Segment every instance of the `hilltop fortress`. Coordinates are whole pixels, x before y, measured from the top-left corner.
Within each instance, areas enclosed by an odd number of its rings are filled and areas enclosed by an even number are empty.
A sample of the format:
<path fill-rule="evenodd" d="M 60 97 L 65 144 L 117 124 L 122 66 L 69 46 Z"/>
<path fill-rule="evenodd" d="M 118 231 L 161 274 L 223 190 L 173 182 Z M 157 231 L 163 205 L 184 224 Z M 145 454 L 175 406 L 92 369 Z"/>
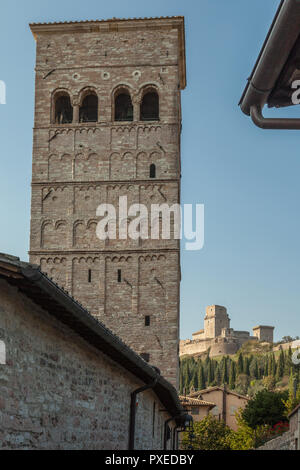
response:
<path fill-rule="evenodd" d="M 230 320 L 226 307 L 215 305 L 206 307 L 206 314 L 204 320 L 204 329 L 198 331 L 192 334 L 192 340 L 189 339 L 180 341 L 180 356 L 187 355 L 195 355 L 204 353 L 210 349 L 210 356 L 225 355 L 235 354 L 246 341 L 252 340 L 273 343 L 273 339 L 274 327 L 260 325 L 253 328 L 253 337 L 246 331 L 236 331 L 230 327 Z"/>

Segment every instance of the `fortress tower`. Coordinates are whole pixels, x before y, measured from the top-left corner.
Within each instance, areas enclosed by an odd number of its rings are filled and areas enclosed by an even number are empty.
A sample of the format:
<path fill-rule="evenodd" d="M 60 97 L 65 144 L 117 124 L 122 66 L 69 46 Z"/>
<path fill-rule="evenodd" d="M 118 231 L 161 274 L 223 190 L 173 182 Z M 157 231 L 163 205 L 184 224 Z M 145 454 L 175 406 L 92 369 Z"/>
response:
<path fill-rule="evenodd" d="M 224 306 L 213 305 L 206 307 L 206 314 L 204 320 L 204 330 L 206 338 L 215 338 L 221 335 L 223 329 L 230 329 L 230 319 L 227 313 L 227 310 Z"/>
<path fill-rule="evenodd" d="M 120 196 L 128 196 L 128 206 L 134 203 L 171 205 L 180 201 L 180 142 L 181 120 L 180 90 L 185 88 L 185 54 L 184 21 L 182 17 L 169 18 L 93 21 L 44 24 L 32 24 L 31 28 L 37 44 L 36 55 L 35 117 L 33 149 L 30 261 L 41 265 L 41 269 L 49 275 L 146 360 L 161 369 L 161 373 L 176 386 L 178 381 L 180 253 L 178 240 L 142 240 L 120 239 L 117 232 L 117 240 L 100 241 L 96 236 L 96 226 L 100 219 L 95 212 L 100 203 L 113 203 L 117 209 Z"/>
<path fill-rule="evenodd" d="M 254 337 L 258 338 L 259 341 L 273 343 L 274 341 L 274 331 L 275 327 L 272 326 L 260 325 L 253 328 L 253 333 Z"/>

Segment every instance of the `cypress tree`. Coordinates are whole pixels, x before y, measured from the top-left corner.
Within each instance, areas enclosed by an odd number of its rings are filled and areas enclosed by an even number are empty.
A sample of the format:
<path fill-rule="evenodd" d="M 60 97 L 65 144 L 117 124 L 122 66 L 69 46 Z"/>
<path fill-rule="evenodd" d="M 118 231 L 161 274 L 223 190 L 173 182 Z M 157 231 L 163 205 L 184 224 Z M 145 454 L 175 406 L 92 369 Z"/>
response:
<path fill-rule="evenodd" d="M 244 361 L 242 353 L 240 352 L 238 356 L 238 360 L 237 371 L 238 374 L 243 374 L 244 372 Z"/>
<path fill-rule="evenodd" d="M 236 374 L 236 367 L 234 361 L 231 361 L 230 369 L 229 382 L 229 388 L 233 390 L 235 388 Z"/>
<path fill-rule="evenodd" d="M 190 389 L 194 389 L 194 391 L 198 390 L 198 375 L 196 369 L 194 371 L 190 385 Z"/>
<path fill-rule="evenodd" d="M 208 386 L 212 384 L 214 379 L 213 368 L 212 360 L 210 359 L 207 365 L 208 368 L 207 373 L 207 382 Z"/>
<path fill-rule="evenodd" d="M 220 367 L 219 364 L 216 368 L 215 379 L 217 385 L 221 385 L 221 376 Z"/>
<path fill-rule="evenodd" d="M 265 377 L 269 375 L 268 368 L 269 361 L 269 357 L 267 354 L 264 361 L 264 363 L 263 376 Z"/>
<path fill-rule="evenodd" d="M 248 376 L 250 376 L 250 363 L 249 358 L 246 357 L 244 363 L 244 373 Z"/>
<path fill-rule="evenodd" d="M 228 380 L 228 376 L 227 361 L 225 357 L 223 365 L 222 383 L 223 384 L 228 384 L 229 378 Z"/>
<path fill-rule="evenodd" d="M 276 362 L 274 353 L 272 353 L 272 361 L 271 374 L 274 378 L 276 375 Z"/>
<path fill-rule="evenodd" d="M 278 381 L 283 377 L 285 364 L 285 357 L 282 348 L 280 349 L 280 353 L 277 365 L 276 376 L 276 380 Z"/>
<path fill-rule="evenodd" d="M 198 377 L 198 386 L 199 390 L 202 390 L 206 388 L 205 378 L 204 373 L 204 371 L 203 366 L 201 361 L 199 368 Z"/>

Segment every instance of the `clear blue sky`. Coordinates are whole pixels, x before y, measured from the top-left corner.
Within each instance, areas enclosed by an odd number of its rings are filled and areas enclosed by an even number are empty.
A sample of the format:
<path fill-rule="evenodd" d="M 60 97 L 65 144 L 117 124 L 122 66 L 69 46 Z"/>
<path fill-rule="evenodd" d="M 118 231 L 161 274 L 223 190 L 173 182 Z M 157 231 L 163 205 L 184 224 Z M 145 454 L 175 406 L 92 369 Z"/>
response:
<path fill-rule="evenodd" d="M 236 106 L 277 8 L 280 0 L 150 0 L 111 1 L 91 0 L 21 0 L 3 0 L 1 4 L 0 31 L 1 38 L 0 45 L 1 54 L 0 79 L 7 83 L 7 105 L 0 105 L 1 141 L 0 207 L 1 214 L 0 251 L 17 255 L 26 260 L 29 243 L 30 193 L 33 114 L 35 44 L 28 26 L 28 22 L 44 22 L 72 20 L 181 15 L 186 17 L 187 87 L 183 92 L 182 203 L 205 203 L 205 247 L 201 252 L 182 252 L 181 324 L 181 338 L 188 337 L 202 326 L 205 305 L 219 304 L 227 307 L 235 329 L 249 329 L 258 323 L 276 325 L 276 338 L 300 334 L 299 295 L 300 253 L 299 182 L 300 170 L 299 131 L 261 131 Z M 300 108 L 280 112 L 300 116 Z"/>

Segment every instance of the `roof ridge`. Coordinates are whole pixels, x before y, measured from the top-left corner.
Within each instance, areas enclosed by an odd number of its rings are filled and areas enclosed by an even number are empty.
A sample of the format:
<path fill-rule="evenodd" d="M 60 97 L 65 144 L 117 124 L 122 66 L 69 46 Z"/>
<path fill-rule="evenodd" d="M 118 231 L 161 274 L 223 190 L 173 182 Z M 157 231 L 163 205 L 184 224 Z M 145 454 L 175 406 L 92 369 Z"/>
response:
<path fill-rule="evenodd" d="M 29 23 L 30 26 L 43 25 L 51 25 L 68 24 L 89 23 L 98 23 L 111 22 L 115 22 L 122 21 L 120 22 L 129 21 L 136 21 L 149 20 L 170 19 L 182 19 L 185 17 L 181 15 L 176 15 L 174 16 L 169 16 L 147 17 L 143 17 L 121 18 L 117 18 L 115 17 L 106 19 L 88 20 L 63 21 L 51 22 L 37 22 Z"/>

